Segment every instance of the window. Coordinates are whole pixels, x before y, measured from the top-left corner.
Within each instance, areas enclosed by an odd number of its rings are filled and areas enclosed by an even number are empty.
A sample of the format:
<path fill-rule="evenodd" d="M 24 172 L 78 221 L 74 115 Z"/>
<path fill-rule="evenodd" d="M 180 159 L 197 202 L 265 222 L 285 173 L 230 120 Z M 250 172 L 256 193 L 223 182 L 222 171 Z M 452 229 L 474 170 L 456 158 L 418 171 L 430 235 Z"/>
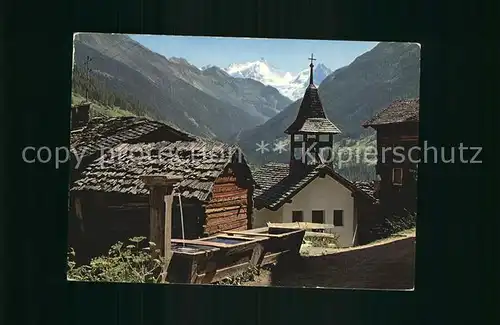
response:
<path fill-rule="evenodd" d="M 320 210 L 313 210 L 312 213 L 312 223 L 324 223 L 324 211 Z"/>
<path fill-rule="evenodd" d="M 308 134 L 307 137 L 308 140 L 316 140 L 316 135 L 314 134 Z"/>
<path fill-rule="evenodd" d="M 319 137 L 319 141 L 322 142 L 329 142 L 330 140 L 330 136 L 327 134 L 320 134 Z"/>
<path fill-rule="evenodd" d="M 292 222 L 303 222 L 303 211 L 292 211 Z"/>
<path fill-rule="evenodd" d="M 394 185 L 402 185 L 403 172 L 402 168 L 393 168 L 392 173 L 392 181 Z"/>
<path fill-rule="evenodd" d="M 294 158 L 298 160 L 299 160 L 302 158 L 303 150 L 304 152 L 303 148 L 294 148 Z"/>
<path fill-rule="evenodd" d="M 333 219 L 334 226 L 343 226 L 343 210 L 334 210 L 334 221 Z"/>
<path fill-rule="evenodd" d="M 295 134 L 294 136 L 294 140 L 299 142 L 303 141 L 303 135 L 301 134 Z"/>

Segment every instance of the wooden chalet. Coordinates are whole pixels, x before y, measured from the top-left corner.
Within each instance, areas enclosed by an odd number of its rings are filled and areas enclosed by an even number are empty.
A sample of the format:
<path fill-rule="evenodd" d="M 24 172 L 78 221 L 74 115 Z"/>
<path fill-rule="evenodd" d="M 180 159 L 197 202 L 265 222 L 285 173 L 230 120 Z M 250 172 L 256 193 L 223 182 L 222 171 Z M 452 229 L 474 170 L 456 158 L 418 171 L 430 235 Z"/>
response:
<path fill-rule="evenodd" d="M 73 184 L 71 191 L 75 212 L 83 222 L 83 235 L 79 243 L 75 243 L 75 251 L 86 258 L 105 253 L 113 243 L 135 236 L 149 237 L 149 211 L 148 190 L 139 177 L 146 175 L 165 175 L 182 178 L 182 181 L 175 185 L 172 219 L 172 238 L 182 238 L 181 216 L 183 216 L 184 238 L 194 239 L 230 230 L 245 230 L 251 228 L 253 182 L 250 170 L 238 147 L 226 145 L 215 141 L 198 139 L 194 141 L 165 141 L 150 143 L 120 144 L 91 163 L 82 173 L 82 177 Z"/>
<path fill-rule="evenodd" d="M 416 162 L 419 157 L 419 150 L 410 149 L 419 147 L 419 98 L 414 99 L 397 100 L 362 125 L 366 128 L 371 127 L 377 131 L 377 145 L 378 159 L 376 167 L 376 171 L 380 178 L 378 186 L 378 195 L 382 211 L 387 216 L 400 215 L 416 211 L 417 193 L 417 182 L 414 174 L 417 168 Z M 396 157 L 394 148 L 400 148 Z"/>
<path fill-rule="evenodd" d="M 331 232 L 339 235 L 339 242 L 341 246 L 347 247 L 362 243 L 368 240 L 367 232 L 377 215 L 375 208 L 376 199 L 368 192 L 358 188 L 356 184 L 346 179 L 334 170 L 332 156 L 334 135 L 342 132 L 327 117 L 324 110 L 316 87 L 313 82 L 313 62 L 310 66 L 310 80 L 295 120 L 285 131 L 290 137 L 290 164 L 270 163 L 260 167 L 253 175 L 256 182 L 256 187 L 254 199 L 255 207 L 255 227 L 263 226 L 267 223 L 309 222 L 330 225 Z"/>

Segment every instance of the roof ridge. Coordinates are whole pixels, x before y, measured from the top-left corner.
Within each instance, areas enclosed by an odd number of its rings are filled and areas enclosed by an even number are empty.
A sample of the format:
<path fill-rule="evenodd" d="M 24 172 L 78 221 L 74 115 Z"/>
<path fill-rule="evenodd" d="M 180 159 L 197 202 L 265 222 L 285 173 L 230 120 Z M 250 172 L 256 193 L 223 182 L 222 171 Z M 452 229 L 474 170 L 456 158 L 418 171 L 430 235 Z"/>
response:
<path fill-rule="evenodd" d="M 403 122 L 418 121 L 419 109 L 419 97 L 415 97 L 411 98 L 403 98 L 397 99 L 393 101 L 387 106 L 375 114 L 369 119 L 364 122 L 361 126 L 366 127 L 378 125 L 383 124 L 402 123 Z"/>

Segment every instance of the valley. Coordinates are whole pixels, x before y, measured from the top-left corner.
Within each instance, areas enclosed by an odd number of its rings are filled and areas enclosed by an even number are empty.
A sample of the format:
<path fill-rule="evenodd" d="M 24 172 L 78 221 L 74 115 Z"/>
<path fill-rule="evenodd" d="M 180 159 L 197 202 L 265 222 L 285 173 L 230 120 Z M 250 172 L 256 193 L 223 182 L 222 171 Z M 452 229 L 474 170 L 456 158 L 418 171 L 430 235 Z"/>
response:
<path fill-rule="evenodd" d="M 75 39 L 73 90 L 73 102 L 84 101 L 86 88 L 90 87 L 89 98 L 96 115 L 120 116 L 129 114 L 144 116 L 167 122 L 198 136 L 218 139 L 230 143 L 237 143 L 243 150 L 252 164 L 260 165 L 270 161 L 285 162 L 289 160 L 289 152 L 278 152 L 271 150 L 262 154 L 256 150 L 257 143 L 264 141 L 271 144 L 278 140 L 286 142 L 288 138 L 284 132 L 296 116 L 308 78 L 308 66 L 297 75 L 281 71 L 262 59 L 245 63 L 235 63 L 223 68 L 211 65 L 199 68 L 182 58 L 167 58 L 150 50 L 126 35 L 108 34 L 76 34 Z M 334 71 L 319 62 L 314 70 L 314 80 L 326 114 L 343 132 L 335 137 L 335 148 L 361 152 L 376 143 L 374 133 L 361 127 L 362 123 L 396 99 L 417 97 L 419 93 L 420 48 L 416 43 L 378 43 L 372 50 L 359 56 L 350 64 Z M 340 173 L 352 180 L 369 180 L 375 177 L 372 165 L 365 162 L 354 162 L 338 167 Z M 87 72 L 85 64 L 86 58 L 92 58 Z"/>

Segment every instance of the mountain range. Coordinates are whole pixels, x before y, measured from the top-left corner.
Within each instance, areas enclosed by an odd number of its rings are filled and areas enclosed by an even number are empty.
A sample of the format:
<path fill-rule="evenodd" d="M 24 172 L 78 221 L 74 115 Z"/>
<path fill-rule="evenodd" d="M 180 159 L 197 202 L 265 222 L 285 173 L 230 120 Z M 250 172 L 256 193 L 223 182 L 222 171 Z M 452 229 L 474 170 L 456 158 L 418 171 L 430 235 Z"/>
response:
<path fill-rule="evenodd" d="M 194 134 L 228 140 L 236 133 L 246 128 L 251 128 L 266 121 L 292 102 L 289 98 L 284 96 L 276 89 L 253 79 L 234 78 L 222 69 L 213 67 L 202 71 L 182 58 L 167 58 L 148 49 L 126 35 L 110 34 L 81 33 L 74 36 L 74 64 L 82 70 L 87 56 L 93 60 L 89 64 L 92 76 L 113 92 L 131 96 L 149 108 L 149 115 L 157 119 L 169 121 Z"/>
<path fill-rule="evenodd" d="M 263 156 L 256 151 L 256 143 L 287 139 L 284 131 L 295 119 L 309 76 L 308 67 L 296 75 L 281 71 L 270 64 L 264 59 L 245 63 L 236 63 L 224 68 L 213 66 L 198 68 L 183 58 L 167 58 L 148 49 L 125 34 L 76 34 L 74 44 L 74 63 L 80 71 L 84 70 L 87 56 L 92 59 L 89 65 L 92 77 L 108 91 L 120 96 L 120 102 L 128 102 L 123 108 L 130 111 L 128 103 L 140 103 L 140 111 L 155 119 L 167 121 L 193 134 L 216 138 L 228 142 L 238 142 L 252 163 L 260 164 L 269 161 L 286 161 L 289 155 L 270 152 Z M 387 42 L 382 42 L 369 51 L 359 56 L 350 64 L 332 72 L 323 64 L 316 64 L 314 71 L 314 83 L 319 86 L 319 94 L 327 116 L 341 129 L 342 134 L 336 136 L 337 145 L 367 145 L 375 141 L 372 131 L 361 128 L 362 123 L 396 99 L 419 97 L 420 49 L 419 44 Z M 80 72 L 79 89 L 80 96 L 85 82 L 84 73 Z"/>
<path fill-rule="evenodd" d="M 341 130 L 342 134 L 335 136 L 336 141 L 341 141 L 347 139 L 363 141 L 364 137 L 368 136 L 375 141 L 371 135 L 372 131 L 361 127 L 362 123 L 397 99 L 419 97 L 420 65 L 420 48 L 418 44 L 408 43 L 384 42 L 377 45 L 371 50 L 359 56 L 349 65 L 336 70 L 322 81 L 318 89 L 319 95 L 328 118 Z M 236 135 L 237 140 L 243 149 L 252 158 L 254 163 L 263 163 L 269 161 L 286 161 L 289 156 L 284 154 L 278 155 L 271 151 L 264 155 L 256 153 L 256 144 L 262 141 L 269 143 L 279 140 L 287 140 L 284 130 L 295 120 L 301 100 L 299 99 L 263 124 L 252 129 L 244 130 Z"/>
<path fill-rule="evenodd" d="M 279 90 L 280 93 L 294 101 L 302 97 L 305 90 L 309 82 L 310 68 L 306 68 L 296 75 L 289 72 L 284 72 L 274 67 L 263 58 L 258 61 L 250 62 L 240 64 L 234 63 L 225 69 L 224 70 L 230 75 L 237 78 L 249 78 L 260 82 L 266 85 L 271 86 Z M 329 75 L 333 72 L 323 64 L 320 63 L 314 66 L 314 83 L 318 85 Z"/>

